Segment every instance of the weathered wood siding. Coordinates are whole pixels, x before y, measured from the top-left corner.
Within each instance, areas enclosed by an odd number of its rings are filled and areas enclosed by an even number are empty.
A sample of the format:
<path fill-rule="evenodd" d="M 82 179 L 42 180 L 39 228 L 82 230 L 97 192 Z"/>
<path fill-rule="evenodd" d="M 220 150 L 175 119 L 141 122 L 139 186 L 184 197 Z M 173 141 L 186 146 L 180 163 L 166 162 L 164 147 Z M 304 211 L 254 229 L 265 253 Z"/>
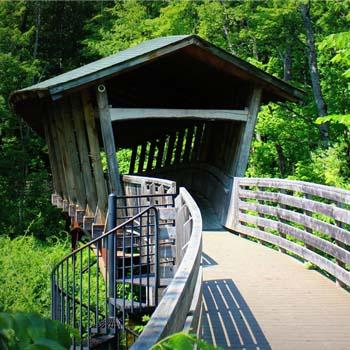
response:
<path fill-rule="evenodd" d="M 107 196 L 107 187 L 101 161 L 98 131 L 95 120 L 95 111 L 91 94 L 87 90 L 80 93 L 76 93 L 51 103 L 47 103 L 46 114 L 43 118 L 45 136 L 49 151 L 49 156 L 53 178 L 54 192 L 52 198 L 52 204 L 61 208 L 80 224 L 84 222 L 84 216 L 93 218 L 95 222 L 104 222 L 106 214 Z"/>

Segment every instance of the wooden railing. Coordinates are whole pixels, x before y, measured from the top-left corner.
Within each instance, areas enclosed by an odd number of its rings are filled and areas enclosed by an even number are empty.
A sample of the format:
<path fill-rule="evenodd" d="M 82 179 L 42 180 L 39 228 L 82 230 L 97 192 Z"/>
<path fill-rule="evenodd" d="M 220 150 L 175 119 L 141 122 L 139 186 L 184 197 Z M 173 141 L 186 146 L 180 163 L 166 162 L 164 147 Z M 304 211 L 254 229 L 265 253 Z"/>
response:
<path fill-rule="evenodd" d="M 350 191 L 322 185 L 298 181 L 276 179 L 234 178 L 234 190 L 230 205 L 230 212 L 234 214 L 227 226 L 240 234 L 256 238 L 261 241 L 268 242 L 278 247 L 281 251 L 294 254 L 310 262 L 336 278 L 337 284 L 350 286 Z"/>
<path fill-rule="evenodd" d="M 200 329 L 201 307 L 202 303 L 201 284 L 202 278 L 201 263 L 202 241 L 202 218 L 198 207 L 195 202 L 186 189 L 180 188 L 179 194 L 175 201 L 176 210 L 177 252 L 177 258 L 181 261 L 178 265 L 177 272 L 163 295 L 161 300 L 158 306 L 144 330 L 131 349 L 135 350 L 148 349 L 161 339 L 173 333 L 184 330 L 199 333 Z"/>

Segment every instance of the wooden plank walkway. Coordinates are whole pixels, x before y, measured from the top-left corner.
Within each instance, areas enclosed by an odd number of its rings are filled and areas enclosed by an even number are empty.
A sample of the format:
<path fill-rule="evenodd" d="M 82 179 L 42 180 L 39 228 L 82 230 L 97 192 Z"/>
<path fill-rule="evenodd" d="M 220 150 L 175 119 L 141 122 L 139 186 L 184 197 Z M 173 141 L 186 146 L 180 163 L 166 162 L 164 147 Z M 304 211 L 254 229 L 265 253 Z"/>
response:
<path fill-rule="evenodd" d="M 203 325 L 203 338 L 225 349 L 269 349 L 286 350 L 315 349 L 319 350 L 328 349 L 350 349 L 350 293 L 336 286 L 335 283 L 315 271 L 307 270 L 301 262 L 284 254 L 224 231 L 208 231 L 203 233 L 203 296 L 204 302 Z"/>

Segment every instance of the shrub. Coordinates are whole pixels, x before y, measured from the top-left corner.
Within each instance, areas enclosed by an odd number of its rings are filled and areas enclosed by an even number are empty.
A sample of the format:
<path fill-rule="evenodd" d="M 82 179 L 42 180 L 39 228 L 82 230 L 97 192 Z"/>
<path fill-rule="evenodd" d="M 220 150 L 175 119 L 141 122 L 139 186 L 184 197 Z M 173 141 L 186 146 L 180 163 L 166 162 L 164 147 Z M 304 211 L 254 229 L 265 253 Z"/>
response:
<path fill-rule="evenodd" d="M 10 312 L 25 311 L 36 312 L 44 316 L 48 316 L 50 311 L 50 275 L 53 265 L 66 255 L 70 251 L 68 239 L 60 240 L 52 238 L 48 241 L 42 241 L 32 236 L 24 236 L 11 239 L 6 236 L 0 236 L 0 311 Z"/>

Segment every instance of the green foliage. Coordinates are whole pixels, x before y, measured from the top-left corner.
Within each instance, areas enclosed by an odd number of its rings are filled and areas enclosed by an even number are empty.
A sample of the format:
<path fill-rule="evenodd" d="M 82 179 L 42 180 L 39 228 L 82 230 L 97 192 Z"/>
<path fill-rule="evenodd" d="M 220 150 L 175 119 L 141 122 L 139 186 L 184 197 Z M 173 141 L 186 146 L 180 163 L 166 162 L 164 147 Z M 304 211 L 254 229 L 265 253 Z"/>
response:
<path fill-rule="evenodd" d="M 319 149 L 311 153 L 311 160 L 297 162 L 295 171 L 293 176 L 288 178 L 318 183 L 345 188 L 349 188 L 348 180 L 350 176 L 349 169 L 346 158 L 348 157 L 344 153 L 348 152 L 344 143 L 340 143 L 334 145 L 327 149 Z"/>
<path fill-rule="evenodd" d="M 141 320 L 141 324 L 139 324 L 134 327 L 134 331 L 138 333 L 139 334 L 141 334 L 146 326 L 148 321 L 149 321 L 151 317 L 148 315 L 143 315 Z"/>
<path fill-rule="evenodd" d="M 156 344 L 150 349 L 153 350 L 189 350 L 193 349 L 210 350 L 218 349 L 213 346 L 202 340 L 198 339 L 195 335 L 181 332 L 177 333 L 171 335 L 171 336 L 167 337 Z"/>
<path fill-rule="evenodd" d="M 350 114 L 332 114 L 324 117 L 320 117 L 316 119 L 316 124 L 320 124 L 328 122 L 333 123 L 337 123 L 342 124 L 347 127 L 350 127 Z"/>
<path fill-rule="evenodd" d="M 60 240 L 52 238 L 49 242 L 44 242 L 32 236 L 19 237 L 12 239 L 6 236 L 0 236 L 0 311 L 11 312 L 23 311 L 28 312 L 36 312 L 44 316 L 49 316 L 50 308 L 50 274 L 53 267 L 58 261 L 70 251 L 70 245 L 68 239 L 64 240 Z"/>
<path fill-rule="evenodd" d="M 33 313 L 0 313 L 0 349 L 5 350 L 65 350 L 70 348 L 71 341 L 70 334 L 67 328 L 57 321 L 51 321 Z"/>

